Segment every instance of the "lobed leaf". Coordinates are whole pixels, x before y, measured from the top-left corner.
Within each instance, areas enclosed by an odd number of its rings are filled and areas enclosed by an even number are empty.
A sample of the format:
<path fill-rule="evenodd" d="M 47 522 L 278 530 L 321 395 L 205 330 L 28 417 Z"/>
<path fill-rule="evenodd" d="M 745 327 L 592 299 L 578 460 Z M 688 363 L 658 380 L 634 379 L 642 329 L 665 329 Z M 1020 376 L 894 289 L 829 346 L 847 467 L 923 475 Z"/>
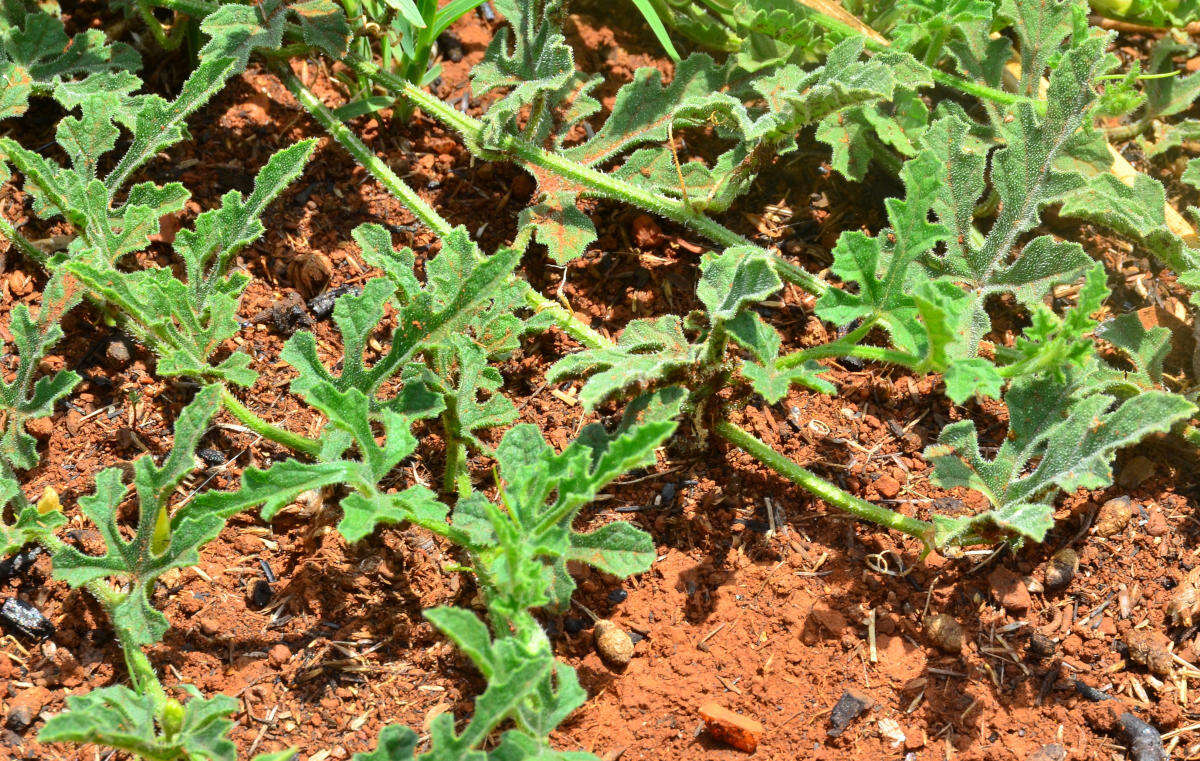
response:
<path fill-rule="evenodd" d="M 185 568 L 198 562 L 198 548 L 219 534 L 228 514 L 212 509 L 210 504 L 196 499 L 170 511 L 170 498 L 183 478 L 194 468 L 195 449 L 208 428 L 208 421 L 220 406 L 220 387 L 213 385 L 202 388 L 176 420 L 173 448 L 160 467 L 147 455 L 134 462 L 134 485 L 138 506 L 137 530 L 131 539 L 125 540 L 118 522 L 118 509 L 127 492 L 119 468 L 110 468 L 97 475 L 95 493 L 79 500 L 83 513 L 92 521 L 105 541 L 106 553 L 100 556 L 88 555 L 71 546 L 61 546 L 53 555 L 54 576 L 75 588 L 95 579 L 115 577 L 128 582 L 128 588 L 109 610 L 113 623 L 131 643 L 141 646 L 156 643 L 169 627 L 164 616 L 150 605 L 149 593 L 156 579 L 172 568 Z"/>
<path fill-rule="evenodd" d="M 942 544 L 967 538 L 1025 537 L 1040 542 L 1053 523 L 1052 501 L 1059 490 L 1100 489 L 1112 483 L 1111 462 L 1118 449 L 1138 442 L 1151 433 L 1163 432 L 1195 411 L 1195 406 L 1176 394 L 1150 390 L 1120 402 L 1105 393 L 1094 393 L 1080 396 L 1075 374 L 1068 372 L 1059 377 L 1052 375 L 1024 376 L 1015 380 L 1003 398 L 1009 412 L 1009 431 L 992 460 L 982 454 L 974 421 L 963 421 L 949 425 L 925 454 L 934 462 L 933 482 L 945 488 L 961 486 L 981 491 L 993 505 L 992 511 L 962 518 L 936 517 L 937 543 Z"/>
<path fill-rule="evenodd" d="M 120 684 L 68 697 L 66 710 L 48 719 L 38 736 L 39 743 L 61 742 L 88 743 L 119 749 L 144 758 L 167 758 L 194 761 L 237 761 L 236 745 L 226 736 L 235 723 L 227 717 L 238 708 L 238 701 L 220 693 L 212 698 L 202 698 L 194 688 L 185 687 L 191 696 L 183 708 L 182 720 L 178 729 L 164 728 L 154 696 L 137 692 Z M 275 758 L 287 759 L 290 754 Z"/>

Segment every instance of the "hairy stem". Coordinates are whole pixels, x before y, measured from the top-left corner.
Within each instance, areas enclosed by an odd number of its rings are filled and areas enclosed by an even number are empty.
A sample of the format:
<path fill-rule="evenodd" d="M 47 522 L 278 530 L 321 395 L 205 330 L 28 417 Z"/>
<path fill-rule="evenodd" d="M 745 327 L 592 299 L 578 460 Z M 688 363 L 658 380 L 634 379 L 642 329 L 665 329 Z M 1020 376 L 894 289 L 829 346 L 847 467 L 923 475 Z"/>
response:
<path fill-rule="evenodd" d="M 12 245 L 27 258 L 39 264 L 45 265 L 49 257 L 23 235 L 17 231 L 14 225 L 4 217 L 0 215 L 0 235 L 9 239 Z"/>
<path fill-rule="evenodd" d="M 865 501 L 837 487 L 782 455 L 743 429 L 722 419 L 713 428 L 714 432 L 749 453 L 764 464 L 834 507 L 865 521 L 896 530 L 919 539 L 927 548 L 931 545 L 934 528 L 932 524 Z"/>
<path fill-rule="evenodd" d="M 314 456 L 320 452 L 321 446 L 320 442 L 286 430 L 268 423 L 244 405 L 226 388 L 222 386 L 221 393 L 222 401 L 227 410 L 243 424 L 255 433 L 265 438 L 299 452 Z"/>
<path fill-rule="evenodd" d="M 419 220 L 440 237 L 445 237 L 453 229 L 450 223 L 431 206 L 335 116 L 285 65 L 275 65 L 275 70 L 283 79 L 284 83 L 306 109 L 335 139 L 357 161 L 379 182 L 407 206 Z M 527 305 L 536 312 L 548 312 L 553 316 L 558 327 L 581 343 L 591 348 L 605 345 L 608 340 L 561 305 L 537 292 L 523 280 L 513 277 L 512 281 L 523 285 L 523 297 Z"/>
<path fill-rule="evenodd" d="M 755 245 L 750 241 L 682 201 L 661 196 L 602 172 L 556 155 L 552 152 L 515 136 L 504 136 L 494 149 L 521 162 L 545 169 L 578 185 L 583 195 L 628 203 L 683 225 L 722 246 Z M 373 63 L 350 59 L 349 64 L 357 70 L 369 75 L 390 91 L 411 101 L 432 117 L 459 132 L 474 153 L 489 153 L 478 142 L 483 129 L 482 122 L 452 107 L 414 85 L 380 70 Z M 819 297 L 829 286 L 818 278 L 776 255 L 773 261 L 780 277 Z"/>

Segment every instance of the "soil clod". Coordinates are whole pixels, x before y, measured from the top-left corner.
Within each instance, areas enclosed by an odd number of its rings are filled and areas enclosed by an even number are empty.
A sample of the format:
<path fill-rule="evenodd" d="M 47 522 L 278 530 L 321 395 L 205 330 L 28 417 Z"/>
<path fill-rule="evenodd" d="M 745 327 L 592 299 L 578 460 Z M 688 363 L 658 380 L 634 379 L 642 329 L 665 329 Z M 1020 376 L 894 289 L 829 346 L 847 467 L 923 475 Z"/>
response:
<path fill-rule="evenodd" d="M 271 664 L 276 667 L 281 667 L 289 661 L 292 655 L 291 651 L 287 645 L 281 643 L 273 646 L 269 652 L 268 657 Z"/>
<path fill-rule="evenodd" d="M 708 733 L 716 739 L 740 750 L 750 753 L 755 751 L 764 730 L 762 724 L 756 720 L 738 714 L 714 702 L 709 702 L 700 707 L 699 712 L 704 721 Z"/>
<path fill-rule="evenodd" d="M 1064 761 L 1067 757 L 1067 750 L 1062 744 L 1056 743 L 1050 743 L 1041 747 L 1028 757 L 1028 761 Z"/>
<path fill-rule="evenodd" d="M 1142 630 L 1133 630 L 1126 635 L 1125 640 L 1130 660 L 1147 668 L 1151 673 L 1161 676 L 1168 675 L 1171 671 L 1173 659 L 1169 650 L 1170 642 L 1165 636 L 1157 632 Z"/>
<path fill-rule="evenodd" d="M 34 723 L 43 707 L 48 701 L 50 697 L 49 691 L 45 687 L 34 686 L 20 692 L 12 699 L 5 722 L 5 726 L 14 732 L 23 733 Z"/>
<path fill-rule="evenodd" d="M 872 701 L 866 696 L 853 690 L 847 689 L 842 695 L 834 706 L 830 714 L 829 725 L 826 732 L 829 737 L 837 737 L 843 734 L 852 722 L 856 719 L 871 705 Z"/>
<path fill-rule="evenodd" d="M 1006 610 L 1015 615 L 1020 615 L 1026 612 L 1032 603 L 1030 595 L 1021 577 L 1009 569 L 999 565 L 988 575 L 988 582 L 996 599 Z"/>
<path fill-rule="evenodd" d="M 1129 460 L 1120 471 L 1117 481 L 1122 488 L 1135 489 L 1152 476 L 1155 471 L 1155 465 L 1150 459 L 1142 455 L 1137 455 Z"/>

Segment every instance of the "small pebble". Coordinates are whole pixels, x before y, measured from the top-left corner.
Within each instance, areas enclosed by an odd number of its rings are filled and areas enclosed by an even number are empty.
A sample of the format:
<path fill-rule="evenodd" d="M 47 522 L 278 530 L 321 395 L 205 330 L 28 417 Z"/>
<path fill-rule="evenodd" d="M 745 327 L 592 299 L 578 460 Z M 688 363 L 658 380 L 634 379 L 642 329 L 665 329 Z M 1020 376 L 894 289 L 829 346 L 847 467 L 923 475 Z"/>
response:
<path fill-rule="evenodd" d="M 573 618 L 567 618 L 564 623 L 564 628 L 567 633 L 571 635 L 575 635 L 586 629 L 588 623 L 585 619 L 571 617 Z"/>
<path fill-rule="evenodd" d="M 992 592 L 997 601 L 1009 612 L 1015 615 L 1021 615 L 1028 610 L 1032 603 L 1029 592 L 1020 576 L 1004 566 L 998 566 L 988 575 L 988 581 Z"/>
<path fill-rule="evenodd" d="M 200 631 L 207 636 L 215 637 L 222 633 L 223 627 L 220 622 L 212 618 L 204 618 L 198 624 Z"/>
<path fill-rule="evenodd" d="M 633 643 L 628 634 L 614 623 L 605 619 L 596 621 L 593 635 L 597 651 L 603 660 L 616 671 L 625 667 L 632 658 L 634 647 Z"/>
<path fill-rule="evenodd" d="M 114 364 L 121 365 L 129 361 L 130 357 L 130 353 L 128 348 L 124 341 L 117 339 L 109 342 L 106 349 L 106 357 Z"/>
<path fill-rule="evenodd" d="M 5 629 L 28 638 L 37 639 L 42 639 L 54 634 L 55 626 L 33 605 L 18 598 L 7 598 L 0 607 L 0 624 Z"/>
<path fill-rule="evenodd" d="M 1138 455 L 1129 460 L 1122 469 L 1117 479 L 1118 485 L 1126 489 L 1135 489 L 1155 473 L 1155 465 L 1150 459 L 1142 455 Z"/>
<path fill-rule="evenodd" d="M 924 621 L 925 629 L 931 643 L 945 652 L 952 654 L 957 654 L 961 651 L 965 641 L 965 636 L 961 627 L 955 619 L 947 614 L 938 614 L 925 617 Z"/>
<path fill-rule="evenodd" d="M 197 451 L 198 457 L 207 465 L 211 467 L 219 466 L 225 463 L 226 459 L 222 453 L 212 448 L 203 448 Z"/>
<path fill-rule="evenodd" d="M 626 600 L 628 595 L 626 590 L 622 588 L 616 588 L 611 591 L 608 596 L 609 603 L 615 604 L 620 604 Z"/>
<path fill-rule="evenodd" d="M 846 689 L 843 693 L 830 712 L 829 725 L 826 731 L 829 737 L 837 737 L 844 733 L 851 723 L 863 713 L 872 702 L 868 697 L 854 690 Z"/>
<path fill-rule="evenodd" d="M 764 730 L 762 724 L 756 720 L 738 714 L 714 702 L 707 702 L 698 709 L 709 735 L 716 739 L 742 751 L 753 753 L 756 749 Z"/>
<path fill-rule="evenodd" d="M 1044 584 L 1047 590 L 1056 590 L 1064 588 L 1070 583 L 1079 568 L 1079 561 L 1077 553 L 1072 549 L 1068 547 L 1057 551 L 1049 560 L 1044 576 Z"/>
<path fill-rule="evenodd" d="M 872 484 L 883 499 L 893 499 L 899 494 L 901 487 L 900 483 L 893 477 L 885 474 L 876 479 Z"/>
<path fill-rule="evenodd" d="M 1133 504 L 1127 495 L 1107 500 L 1099 509 L 1095 521 L 1095 529 L 1097 534 L 1102 537 L 1111 537 L 1123 531 L 1129 523 L 1135 511 Z"/>

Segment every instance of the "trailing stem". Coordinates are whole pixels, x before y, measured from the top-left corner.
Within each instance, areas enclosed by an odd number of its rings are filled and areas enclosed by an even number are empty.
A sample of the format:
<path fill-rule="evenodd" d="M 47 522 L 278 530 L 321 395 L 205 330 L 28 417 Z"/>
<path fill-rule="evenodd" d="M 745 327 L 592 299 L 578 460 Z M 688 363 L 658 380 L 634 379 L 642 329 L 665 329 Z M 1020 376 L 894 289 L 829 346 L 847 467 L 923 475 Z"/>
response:
<path fill-rule="evenodd" d="M 556 155 L 552 152 L 518 137 L 509 135 L 501 138 L 500 151 L 507 156 L 525 163 L 545 169 L 578 185 L 586 195 L 618 201 L 642 208 L 683 225 L 724 247 L 753 245 L 749 240 L 695 209 L 685 201 L 666 198 L 594 169 Z M 358 71 L 370 76 L 387 89 L 412 101 L 429 115 L 458 132 L 474 153 L 487 154 L 478 144 L 483 125 L 480 121 L 452 107 L 414 85 L 382 71 L 372 63 L 351 58 L 348 63 Z M 818 296 L 830 287 L 818 278 L 776 255 L 773 262 L 780 277 Z"/>
<path fill-rule="evenodd" d="M 712 428 L 716 433 L 750 454 L 773 470 L 809 491 L 834 507 L 862 520 L 899 531 L 920 540 L 928 550 L 933 549 L 932 539 L 934 531 L 932 524 L 865 501 L 839 488 L 780 454 L 763 442 L 741 428 L 723 419 Z"/>
<path fill-rule="evenodd" d="M 649 208 L 707 235 L 715 242 L 730 246 L 749 243 L 746 239 L 680 203 L 672 202 L 560 157 L 524 141 L 509 137 L 507 147 L 516 157 L 561 173 L 585 185 L 593 194 Z M 917 537 L 928 546 L 933 526 L 857 498 L 789 460 L 741 429 L 723 421 L 717 424 L 716 432 L 794 482 L 838 508 L 864 519 Z M 450 225 L 331 113 L 290 70 L 278 65 L 276 70 L 299 101 L 359 163 L 412 210 L 415 216 L 440 235 L 450 232 Z M 403 82 L 369 64 L 352 61 L 357 70 L 372 76 L 414 101 L 426 112 L 460 132 L 469 144 L 475 144 L 482 123 L 448 106 L 408 82 Z M 538 299 L 526 299 L 535 310 L 553 309 L 560 318 L 560 327 L 590 348 L 612 346 L 612 342 L 529 288 Z M 828 286 L 810 274 L 777 258 L 779 276 L 816 294 L 823 293 Z M 726 347 L 723 329 L 721 338 L 710 342 L 710 347 Z M 876 347 L 853 347 L 864 352 Z"/>
<path fill-rule="evenodd" d="M 306 109 L 335 139 L 357 161 L 381 184 L 406 205 L 418 219 L 440 237 L 448 235 L 452 229 L 450 223 L 435 210 L 333 114 L 285 65 L 277 64 L 274 69 L 289 89 Z M 607 344 L 609 340 L 585 323 L 561 305 L 537 292 L 523 280 L 514 276 L 511 280 L 523 285 L 523 297 L 527 305 L 536 312 L 548 312 L 553 316 L 558 327 L 586 346 L 595 348 Z"/>
<path fill-rule="evenodd" d="M 322 446 L 320 442 L 294 433 L 268 423 L 242 404 L 225 386 L 221 387 L 221 398 L 225 408 L 244 425 L 258 435 L 294 450 L 312 456 L 318 455 Z"/>

